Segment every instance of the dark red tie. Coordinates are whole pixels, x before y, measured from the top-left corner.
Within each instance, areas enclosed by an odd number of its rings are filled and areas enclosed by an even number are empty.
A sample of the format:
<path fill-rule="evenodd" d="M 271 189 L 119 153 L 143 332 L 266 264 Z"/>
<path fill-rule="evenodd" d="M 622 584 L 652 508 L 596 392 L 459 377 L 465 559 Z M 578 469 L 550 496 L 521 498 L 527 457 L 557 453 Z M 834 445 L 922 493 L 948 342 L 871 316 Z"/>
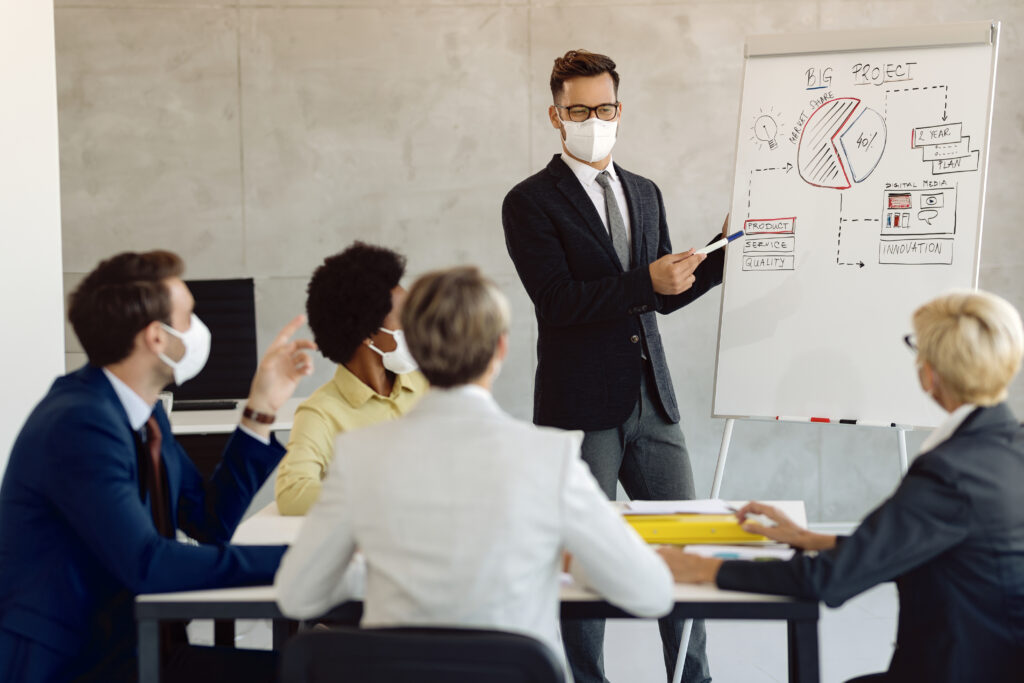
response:
<path fill-rule="evenodd" d="M 167 496 L 161 452 L 162 436 L 158 421 L 151 415 L 145 425 L 146 449 L 149 459 L 149 470 L 146 484 L 150 498 L 151 510 L 156 528 L 161 535 L 167 538 L 175 538 L 175 528 L 171 520 L 170 508 L 167 502 Z M 189 644 L 185 626 L 188 622 L 161 622 L 160 627 L 161 657 L 166 662 L 176 646 Z"/>
<path fill-rule="evenodd" d="M 149 475 L 147 485 L 150 497 L 151 511 L 157 529 L 160 534 L 168 538 L 173 538 L 175 534 L 175 528 L 171 521 L 170 508 L 168 504 L 161 453 L 162 436 L 158 422 L 154 416 L 150 416 L 145 426 L 146 434 L 146 444 L 150 461 Z"/>

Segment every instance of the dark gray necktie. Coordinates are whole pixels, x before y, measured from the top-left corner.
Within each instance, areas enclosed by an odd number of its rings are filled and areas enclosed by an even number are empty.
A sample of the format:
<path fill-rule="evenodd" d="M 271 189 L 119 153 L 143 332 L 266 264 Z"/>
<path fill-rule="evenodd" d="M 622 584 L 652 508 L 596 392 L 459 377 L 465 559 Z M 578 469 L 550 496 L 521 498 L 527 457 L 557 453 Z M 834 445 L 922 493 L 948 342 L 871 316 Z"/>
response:
<path fill-rule="evenodd" d="M 614 249 L 624 270 L 629 270 L 631 262 L 629 246 L 625 225 L 612 187 L 610 174 L 606 171 L 602 171 L 596 178 L 597 182 L 603 187 L 609 229 Z"/>

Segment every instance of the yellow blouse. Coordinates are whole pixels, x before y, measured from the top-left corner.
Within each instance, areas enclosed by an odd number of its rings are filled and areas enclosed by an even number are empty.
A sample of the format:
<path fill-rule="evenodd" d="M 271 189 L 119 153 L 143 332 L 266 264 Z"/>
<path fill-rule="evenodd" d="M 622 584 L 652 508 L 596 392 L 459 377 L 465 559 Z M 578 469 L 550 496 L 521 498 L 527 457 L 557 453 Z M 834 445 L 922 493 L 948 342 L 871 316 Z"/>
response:
<path fill-rule="evenodd" d="M 304 515 L 319 496 L 322 480 L 334 455 L 333 448 L 334 440 L 339 433 L 399 417 L 409 411 L 427 390 L 428 382 L 419 371 L 402 375 L 396 375 L 391 394 L 384 397 L 365 384 L 343 365 L 339 365 L 332 380 L 322 386 L 297 408 L 286 454 L 279 465 L 275 486 L 275 496 L 279 512 L 284 515 Z"/>

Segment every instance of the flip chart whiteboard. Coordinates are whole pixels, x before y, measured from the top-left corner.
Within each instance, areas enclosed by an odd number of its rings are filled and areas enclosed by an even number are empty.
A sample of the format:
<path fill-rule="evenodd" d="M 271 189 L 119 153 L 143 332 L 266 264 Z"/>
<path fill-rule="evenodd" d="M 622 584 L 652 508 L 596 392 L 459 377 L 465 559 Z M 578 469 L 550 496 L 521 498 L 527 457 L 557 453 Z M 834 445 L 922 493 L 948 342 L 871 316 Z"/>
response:
<path fill-rule="evenodd" d="M 939 425 L 945 414 L 919 389 L 913 353 L 904 343 L 914 308 L 947 290 L 977 286 L 999 23 L 977 22 L 965 24 L 747 38 L 730 230 L 743 229 L 744 235 L 727 247 L 712 413 L 720 417 L 821 417 L 928 427 Z"/>

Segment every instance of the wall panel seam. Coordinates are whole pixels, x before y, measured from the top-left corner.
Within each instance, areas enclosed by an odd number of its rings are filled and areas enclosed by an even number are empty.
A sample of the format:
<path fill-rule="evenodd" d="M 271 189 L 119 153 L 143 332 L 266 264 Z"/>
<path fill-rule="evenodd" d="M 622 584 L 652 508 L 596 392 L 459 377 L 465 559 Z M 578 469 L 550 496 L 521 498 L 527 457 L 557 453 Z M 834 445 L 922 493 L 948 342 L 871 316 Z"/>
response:
<path fill-rule="evenodd" d="M 238 121 L 239 165 L 239 173 L 241 240 L 240 250 L 243 272 L 248 272 L 247 214 L 246 179 L 245 155 L 244 118 L 243 70 L 242 61 L 242 12 L 241 7 L 236 7 L 236 59 L 237 81 Z"/>

